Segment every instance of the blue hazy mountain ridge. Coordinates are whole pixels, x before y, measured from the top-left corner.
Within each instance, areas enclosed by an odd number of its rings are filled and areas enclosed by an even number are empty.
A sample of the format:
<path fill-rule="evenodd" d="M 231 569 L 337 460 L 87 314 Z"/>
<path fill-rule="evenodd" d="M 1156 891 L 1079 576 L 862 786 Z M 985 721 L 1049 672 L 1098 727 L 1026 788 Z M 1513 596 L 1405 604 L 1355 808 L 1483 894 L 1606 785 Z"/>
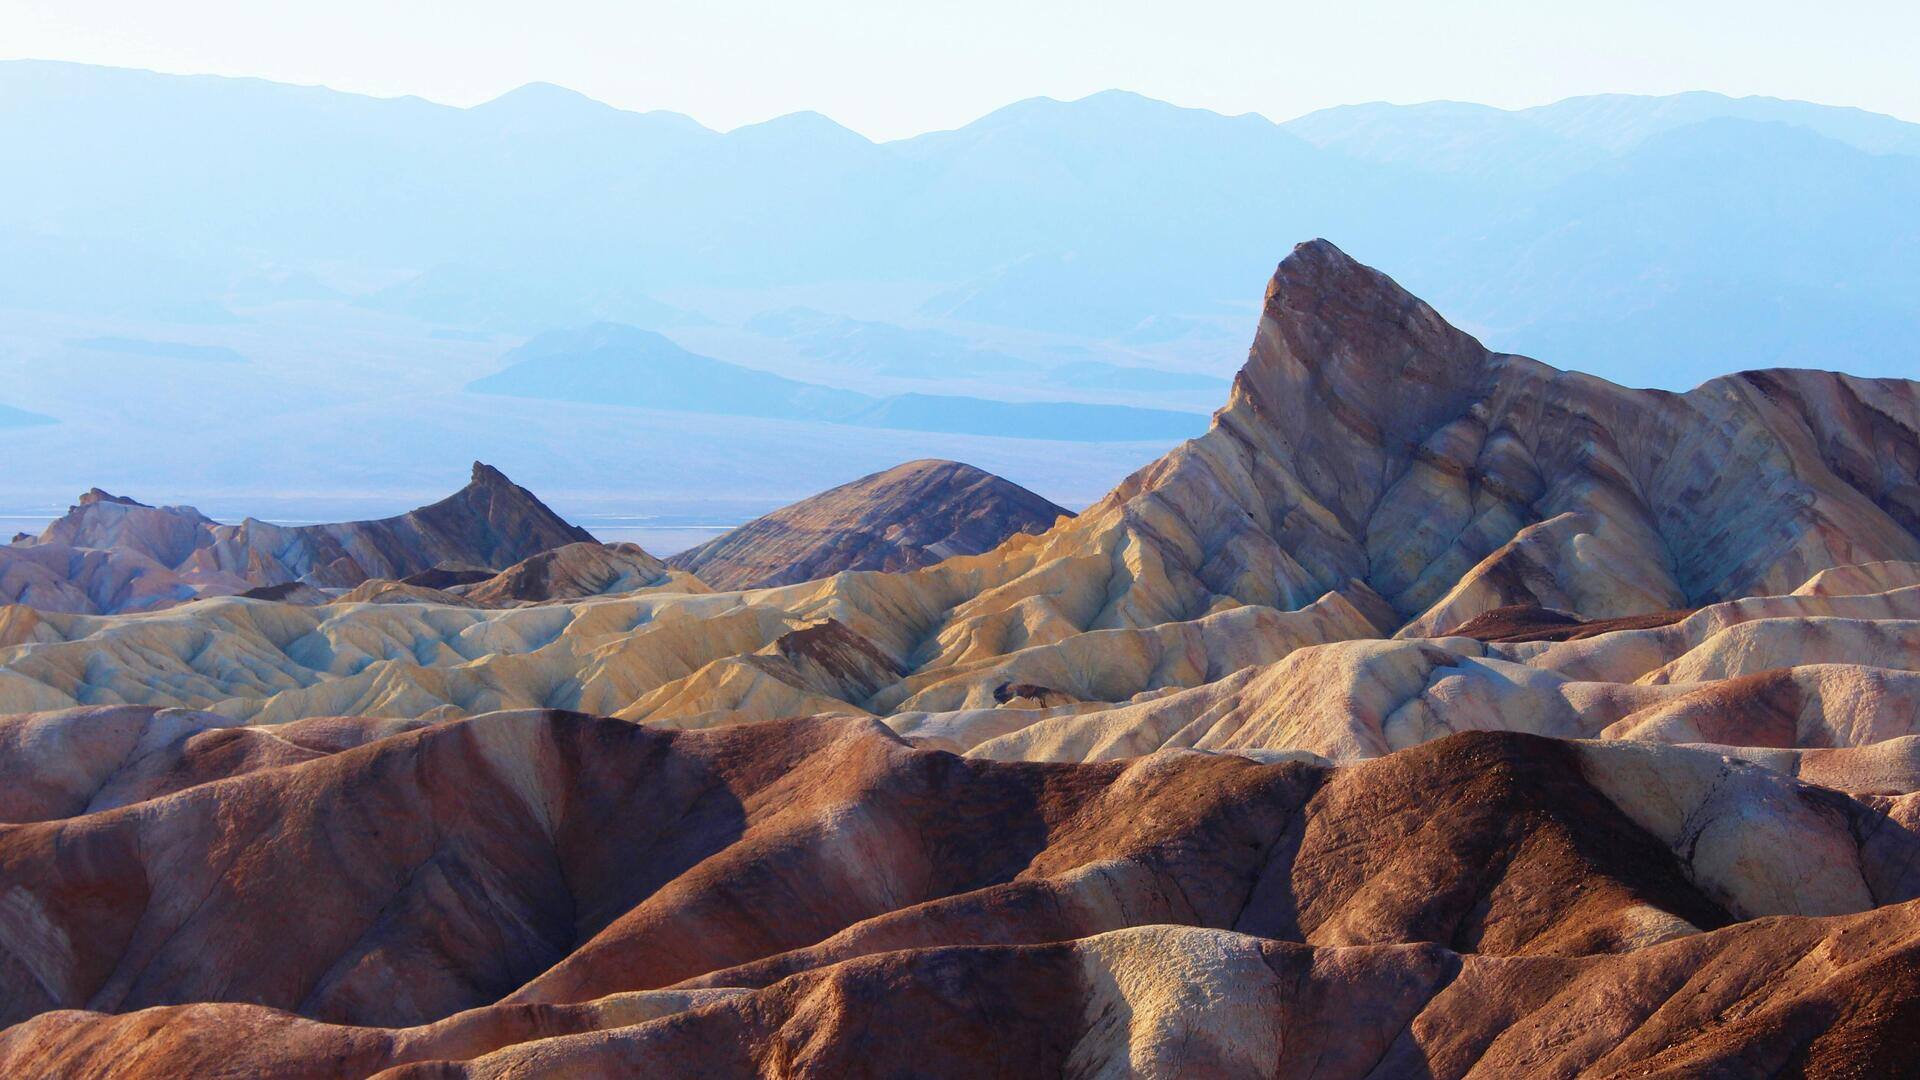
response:
<path fill-rule="evenodd" d="M 0 429 L 24 428 L 57 423 L 56 418 L 0 404 Z"/>
<path fill-rule="evenodd" d="M 0 273 L 10 305 L 88 313 L 107 308 L 212 320 L 235 304 L 232 283 L 269 268 L 352 267 L 396 281 L 442 268 L 512 267 L 515 282 L 561 279 L 570 285 L 515 317 L 526 328 L 623 315 L 592 306 L 599 289 L 680 304 L 674 289 L 771 290 L 822 284 L 928 285 L 920 316 L 957 333 L 977 324 L 1117 342 L 1150 320 L 1248 312 L 1275 256 L 1304 236 L 1325 236 L 1398 277 L 1490 343 L 1627 382 L 1680 389 L 1729 370 L 1787 362 L 1911 376 L 1918 345 L 1910 303 L 1920 186 L 1920 126 L 1856 110 L 1761 98 L 1606 96 L 1511 112 L 1452 103 L 1334 109 L 1285 123 L 1177 107 L 1115 90 L 1072 102 L 1020 101 L 956 130 L 878 145 L 816 114 L 797 114 L 721 134 L 676 114 L 621 111 L 554 86 L 532 85 L 471 109 L 260 82 L 21 61 L 0 63 L 0 235 L 17 254 Z M 484 319 L 482 304 L 448 296 L 441 318 Z"/>
<path fill-rule="evenodd" d="M 1726 119 L 1793 125 L 1868 153 L 1920 155 L 1920 126 L 1863 110 L 1762 97 L 1730 98 L 1719 94 L 1693 92 L 1661 97 L 1590 95 L 1527 109 L 1507 110 L 1465 102 L 1441 101 L 1404 105 L 1376 102 L 1323 109 L 1280 125 L 1318 147 L 1370 162 L 1402 164 L 1428 172 L 1498 174 L 1531 182 L 1559 179 L 1631 150 L 1648 139 L 1690 125 Z"/>
<path fill-rule="evenodd" d="M 75 339 L 70 343 L 78 347 L 96 351 L 159 359 L 220 363 L 246 363 L 246 358 L 234 349 L 223 346 L 116 336 L 108 336 Z"/>
<path fill-rule="evenodd" d="M 578 329 L 547 332 L 506 354 L 504 369 L 467 384 L 472 392 L 546 400 L 627 406 L 663 411 L 827 422 L 860 427 L 1064 441 L 1125 441 L 1183 439 L 1204 432 L 1209 418 L 1201 413 L 1069 402 L 1007 402 L 964 396 L 908 394 L 880 397 L 809 383 L 695 354 L 657 333 L 630 326 L 604 323 Z"/>
<path fill-rule="evenodd" d="M 1146 392 L 1204 391 L 1224 391 L 1230 380 L 1200 373 L 1169 371 L 1155 368 L 1128 366 L 1093 360 L 1081 360 L 1062 364 L 1047 371 L 1043 379 L 1047 385 Z"/>
<path fill-rule="evenodd" d="M 1514 115 L 1550 131 L 1581 142 L 1620 151 L 1661 132 L 1709 120 L 1728 119 L 1781 123 L 1804 128 L 1867 152 L 1920 155 L 1920 126 L 1866 110 L 1760 96 L 1732 98 L 1717 94 L 1696 91 L 1651 98 L 1617 94 L 1588 95 L 1517 111 Z"/>
<path fill-rule="evenodd" d="M 959 335 L 931 329 L 912 329 L 882 322 L 855 319 L 803 307 L 791 307 L 762 313 L 746 321 L 744 328 L 757 334 L 791 342 L 806 357 L 886 375 L 923 379 L 1007 375 L 1033 372 L 1039 366 L 1030 361 L 990 349 L 978 348 Z"/>
<path fill-rule="evenodd" d="M 468 383 L 469 391 L 542 399 L 633 406 L 669 411 L 791 419 L 839 419 L 873 404 L 869 395 L 811 384 L 695 354 L 654 331 L 603 322 L 579 329 L 549 331 L 508 352 L 503 370 Z"/>
<path fill-rule="evenodd" d="M 1661 365 L 1697 372 L 1773 367 L 1871 368 L 1876 373 L 1910 377 L 1920 371 L 1920 309 L 1912 304 L 1920 279 L 1920 157 L 1867 153 L 1794 125 L 1720 119 L 1656 132 L 1621 156 L 1536 193 L 1529 206 L 1486 232 L 1484 243 L 1449 263 L 1460 276 L 1454 296 L 1492 325 L 1513 327 L 1501 344 L 1585 371 L 1641 363 L 1628 374 L 1658 385 Z"/>
<path fill-rule="evenodd" d="M 1224 390 L 1229 380 L 1207 374 L 1119 364 L 1098 360 L 1067 361 L 1049 367 L 1038 362 L 970 344 L 966 338 L 939 330 L 908 328 L 889 323 L 855 319 L 803 307 L 791 307 L 761 313 L 743 324 L 751 332 L 792 343 L 807 357 L 858 370 L 896 377 L 927 380 L 1008 376 L 1020 383 L 1080 391 L 1174 392 Z M 1179 327 L 1178 334 L 1192 333 L 1192 327 Z"/>
<path fill-rule="evenodd" d="M 1152 440 L 1179 440 L 1197 437 L 1206 430 L 1210 418 L 1203 414 L 1073 402 L 1009 402 L 958 396 L 906 393 L 880 399 L 867 408 L 844 418 L 841 422 L 856 426 L 916 431 L 1089 442 Z"/>
<path fill-rule="evenodd" d="M 472 329 L 533 334 L 556 325 L 611 321 L 655 329 L 701 325 L 709 320 L 615 282 L 573 275 L 443 264 L 359 299 L 361 307 L 404 314 L 426 322 Z"/>

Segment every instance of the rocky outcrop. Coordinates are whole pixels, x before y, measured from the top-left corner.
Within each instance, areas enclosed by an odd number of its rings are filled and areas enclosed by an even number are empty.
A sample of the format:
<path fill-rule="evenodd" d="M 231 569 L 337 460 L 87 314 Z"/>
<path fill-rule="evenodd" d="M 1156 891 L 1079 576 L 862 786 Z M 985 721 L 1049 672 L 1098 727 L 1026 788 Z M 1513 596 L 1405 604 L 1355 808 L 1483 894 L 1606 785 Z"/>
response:
<path fill-rule="evenodd" d="M 137 612 L 173 606 L 207 593 L 237 592 L 246 587 L 244 580 L 221 574 L 215 583 L 177 572 L 138 551 L 80 548 L 58 542 L 29 542 L 0 547 L 0 600 L 48 612 L 73 613 Z"/>
<path fill-rule="evenodd" d="M 83 494 L 63 517 L 49 524 L 38 539 L 40 543 L 137 553 L 169 568 L 178 568 L 206 543 L 206 530 L 217 524 L 189 506 L 152 507 L 122 496 L 113 495 L 96 487 Z"/>
<path fill-rule="evenodd" d="M 704 592 L 704 587 L 689 575 L 676 573 L 634 543 L 602 544 L 582 541 L 538 553 L 486 579 L 450 585 L 466 599 L 482 606 L 503 606 L 516 603 L 572 600 L 593 596 L 623 594 L 650 588 L 672 586 L 683 592 Z"/>
<path fill-rule="evenodd" d="M 530 493 L 492 467 L 476 461 L 469 484 L 446 499 L 394 518 L 308 526 L 280 526 L 252 519 L 235 526 L 210 527 L 208 541 L 191 555 L 184 568 L 199 571 L 222 571 L 273 584 L 278 580 L 301 580 L 324 587 L 350 587 L 372 578 L 399 579 L 449 562 L 501 569 L 537 553 L 567 544 L 593 541 L 591 535 L 560 518 Z"/>
<path fill-rule="evenodd" d="M 473 608 L 503 608 L 578 600 L 592 597 L 660 592 L 695 594 L 709 591 L 694 575 L 672 570 L 634 543 L 579 542 L 542 552 L 499 571 L 465 569 L 456 564 L 445 564 L 398 579 L 371 578 L 343 594 L 320 597 L 318 602 L 345 605 L 362 603 L 393 604 L 413 603 Z M 260 594 L 280 588 L 312 589 L 300 582 L 294 586 L 265 587 L 242 594 L 251 598 L 277 599 Z M 296 602 L 312 602 L 307 596 Z"/>
<path fill-rule="evenodd" d="M 202 597 L 251 593 L 263 599 L 288 599 L 297 595 L 254 592 L 294 584 L 344 590 L 371 579 L 394 579 L 432 572 L 448 563 L 499 570 L 554 547 L 593 542 L 589 533 L 569 524 L 494 468 L 475 462 L 470 484 L 449 498 L 394 518 L 334 524 L 285 527 L 251 519 L 234 526 L 218 524 L 190 507 L 153 507 L 93 488 L 37 538 L 0 547 L 0 599 L 54 612 L 97 614 L 152 610 Z M 298 602 L 314 603 L 316 594 L 300 592 Z"/>
<path fill-rule="evenodd" d="M 783 508 L 667 560 L 671 565 L 693 572 L 712 587 L 727 589 L 754 588 L 812 580 L 848 570 L 903 571 L 925 566 L 952 556 L 987 551 L 1016 533 L 1043 533 L 1070 512 L 1009 481 L 956 461 L 920 460 L 875 473 Z"/>
<path fill-rule="evenodd" d="M 1463 636 L 1494 643 L 1516 643 L 1532 641 L 1565 641 L 1591 637 L 1620 630 L 1653 628 L 1677 622 L 1693 614 L 1693 610 L 1665 611 L 1607 619 L 1586 619 L 1571 613 L 1529 604 L 1520 604 L 1498 607 L 1484 612 L 1444 632 L 1438 636 Z"/>
<path fill-rule="evenodd" d="M 1637 614 L 1792 588 L 1825 567 L 1909 556 L 1920 544 L 1920 390 L 1912 383 L 1806 371 L 1754 372 L 1715 380 L 1685 395 L 1633 390 L 1485 349 L 1385 277 L 1319 241 L 1298 248 L 1273 278 L 1255 345 L 1213 430 L 1142 473 L 1084 517 L 1144 517 L 1151 502 L 1172 575 L 1189 595 L 1294 606 L 1349 579 L 1362 579 L 1425 633 L 1451 627 L 1494 607 L 1528 602 L 1597 618 Z"/>

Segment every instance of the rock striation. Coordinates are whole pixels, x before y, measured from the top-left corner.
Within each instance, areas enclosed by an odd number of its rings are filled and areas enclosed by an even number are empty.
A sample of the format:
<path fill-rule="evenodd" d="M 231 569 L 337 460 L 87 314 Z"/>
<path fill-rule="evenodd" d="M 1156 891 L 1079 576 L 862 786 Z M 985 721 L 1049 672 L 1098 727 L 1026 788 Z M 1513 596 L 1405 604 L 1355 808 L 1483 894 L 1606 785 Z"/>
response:
<path fill-rule="evenodd" d="M 1424 1062 L 1429 1074 L 1711 1065 L 1893 1070 L 1912 1065 L 1910 952 L 1920 927 L 1914 800 L 1848 796 L 1705 751 L 1468 732 L 1349 768 L 1177 752 L 1114 763 L 1043 765 L 973 761 L 914 747 L 871 720 L 814 718 L 687 733 L 541 710 L 422 727 L 310 721 L 271 734 L 182 713 L 95 710 L 0 724 L 16 768 L 37 775 L 86 746 L 67 779 L 13 799 L 0 853 L 9 888 L 0 951 L 13 976 L 0 984 L 0 1059 L 8 1075 L 173 1076 L 222 1065 L 245 1072 L 496 1076 L 584 1072 L 845 1074 L 902 1045 L 860 1031 L 936 1032 L 914 1052 L 942 1075 L 985 1076 L 1018 1059 L 1026 1072 L 1141 1071 L 1365 1076 L 1385 1062 Z"/>
<path fill-rule="evenodd" d="M 490 466 L 475 461 L 469 483 L 451 497 L 393 518 L 338 524 L 285 527 L 250 519 L 238 525 L 213 528 L 209 542 L 194 552 L 187 564 L 190 569 L 242 573 L 272 585 L 274 576 L 323 586 L 350 587 L 372 578 L 397 579 L 447 563 L 503 568 L 530 556 L 568 543 L 593 542 L 590 534 L 566 522 L 527 491 Z"/>
<path fill-rule="evenodd" d="M 573 543 L 543 551 L 491 575 L 483 575 L 479 580 L 452 583 L 449 587 L 469 602 L 485 607 L 570 600 L 602 595 L 627 594 L 655 588 L 671 588 L 679 592 L 705 592 L 705 586 L 690 575 L 673 570 L 634 543 L 601 544 L 589 541 Z"/>
<path fill-rule="evenodd" d="M 716 589 L 745 589 L 801 582 L 852 570 L 913 570 L 959 554 L 980 554 L 1017 533 L 1041 533 L 1072 513 L 1015 484 L 960 462 L 921 459 L 873 474 L 780 509 L 692 549 L 670 557 L 668 563 L 691 572 Z"/>
<path fill-rule="evenodd" d="M 1209 432 L 1150 464 L 1077 518 L 1022 504 L 995 479 L 951 463 L 914 463 L 793 506 L 678 561 L 573 539 L 497 474 L 414 516 L 286 538 L 97 495 L 39 542 L 1 549 L 0 580 L 94 606 L 0 605 L 0 1026 L 0 1074 L 156 1077 L 206 1073 L 415 1077 L 572 1075 L 1897 1076 L 1920 1071 L 1911 1031 L 1920 1013 L 1920 386 L 1813 371 L 1744 372 L 1678 395 L 1628 389 L 1487 350 L 1378 273 L 1315 241 L 1279 266 L 1247 362 Z M 168 590 L 279 566 L 253 595 L 180 600 Z"/>

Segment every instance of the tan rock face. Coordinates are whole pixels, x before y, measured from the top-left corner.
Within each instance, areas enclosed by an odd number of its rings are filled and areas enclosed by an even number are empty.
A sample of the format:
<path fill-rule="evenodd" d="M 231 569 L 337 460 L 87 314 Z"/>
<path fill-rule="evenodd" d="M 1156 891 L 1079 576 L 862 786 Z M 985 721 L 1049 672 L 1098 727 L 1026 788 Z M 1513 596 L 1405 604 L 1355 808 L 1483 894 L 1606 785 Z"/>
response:
<path fill-rule="evenodd" d="M 707 567 L 789 582 L 748 591 L 678 571 L 636 549 L 567 541 L 497 483 L 377 528 L 305 536 L 290 564 L 265 526 L 215 527 L 101 495 L 45 542 L 0 549 L 0 580 L 73 603 L 0 606 L 1 816 L 0 1075 L 1214 1075 L 1237 1076 L 1912 1075 L 1920 1009 L 1920 398 L 1913 383 L 1791 371 L 1733 375 L 1680 395 L 1631 390 L 1486 350 L 1390 281 L 1316 241 L 1278 268 L 1250 356 L 1211 432 L 1149 465 L 1080 517 L 927 565 L 887 560 L 973 549 L 955 478 L 921 463 L 714 546 Z M 377 581 L 342 596 L 174 600 L 198 572 Z"/>
<path fill-rule="evenodd" d="M 1070 512 L 1009 481 L 956 461 L 922 460 L 900 465 L 792 504 L 667 560 L 715 587 L 729 589 L 756 588 L 811 580 L 850 570 L 908 571 L 955 555 L 976 554 L 994 547 L 1015 533 L 1042 533 Z"/>

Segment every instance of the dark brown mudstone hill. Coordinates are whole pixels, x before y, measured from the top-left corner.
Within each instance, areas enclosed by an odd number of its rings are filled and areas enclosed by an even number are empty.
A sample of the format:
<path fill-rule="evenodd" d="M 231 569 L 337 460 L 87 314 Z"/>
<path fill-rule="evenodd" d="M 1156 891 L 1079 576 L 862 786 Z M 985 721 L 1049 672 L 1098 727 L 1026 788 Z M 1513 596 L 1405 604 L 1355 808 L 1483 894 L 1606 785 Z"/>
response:
<path fill-rule="evenodd" d="M 806 581 L 849 570 L 907 571 L 957 555 L 981 553 L 1018 533 L 1041 533 L 1070 512 L 1011 482 L 960 462 L 924 460 L 911 462 L 860 479 L 777 510 L 702 545 L 666 559 L 669 565 L 692 572 L 715 589 L 751 588 Z"/>
<path fill-rule="evenodd" d="M 1673 624 L 1690 616 L 1699 609 L 1681 609 L 1604 619 L 1587 619 L 1573 613 L 1533 605 L 1519 604 L 1494 608 L 1442 632 L 1441 636 L 1464 636 L 1491 643 L 1560 642 L 1583 639 L 1622 630 L 1650 629 Z"/>
<path fill-rule="evenodd" d="M 1465 733 L 1342 770 L 1188 752 L 1097 764 L 998 763 L 915 748 L 869 719 L 824 717 L 679 733 L 567 713 L 521 712 L 425 726 L 311 720 L 274 734 L 151 709 L 82 714 L 94 737 L 165 749 L 99 763 L 18 806 L 0 835 L 1 1070 L 6 1076 L 362 1075 L 413 1063 L 406 1075 L 1067 1075 L 1134 1062 L 1215 1075 L 1434 1075 L 1713 1070 L 1869 1075 L 1912 1066 L 1920 910 L 1884 883 L 1877 912 L 1741 923 L 1593 780 L 1576 744 L 1511 733 Z M 1778 778 L 1764 806 L 1830 816 L 1894 863 L 1920 852 L 1875 805 Z M 1240 1056 L 1273 1032 L 1285 1031 L 1288 1057 L 1250 1069 Z M 0 731 L 25 749 L 59 733 Z"/>

